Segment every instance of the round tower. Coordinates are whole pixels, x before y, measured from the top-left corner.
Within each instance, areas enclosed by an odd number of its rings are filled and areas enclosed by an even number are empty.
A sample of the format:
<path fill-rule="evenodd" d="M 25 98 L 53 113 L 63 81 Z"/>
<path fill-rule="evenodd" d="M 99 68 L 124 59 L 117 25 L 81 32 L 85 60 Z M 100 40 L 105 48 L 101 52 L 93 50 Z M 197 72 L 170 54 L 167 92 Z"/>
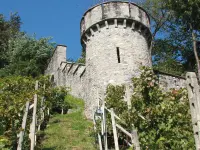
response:
<path fill-rule="evenodd" d="M 146 11 L 142 8 L 134 3 L 117 1 L 112 1 L 110 2 L 106 2 L 95 6 L 86 11 L 81 21 L 81 42 L 86 51 L 86 93 L 86 115 L 91 118 L 93 109 L 98 105 L 98 99 L 103 96 L 107 86 L 110 83 L 117 85 L 124 84 L 128 86 L 131 85 L 131 78 L 140 74 L 140 66 L 152 66 L 150 52 L 152 38 L 150 30 L 150 20 L 148 15 Z"/>

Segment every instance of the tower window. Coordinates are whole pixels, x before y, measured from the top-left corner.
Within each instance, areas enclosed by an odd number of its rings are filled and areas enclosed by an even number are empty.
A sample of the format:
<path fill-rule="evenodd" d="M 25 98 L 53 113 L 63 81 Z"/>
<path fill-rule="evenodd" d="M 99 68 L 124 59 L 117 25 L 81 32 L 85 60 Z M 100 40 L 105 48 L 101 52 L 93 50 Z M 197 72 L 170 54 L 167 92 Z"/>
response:
<path fill-rule="evenodd" d="M 120 60 L 120 51 L 118 46 L 117 48 L 116 51 L 117 49 L 117 53 L 118 63 L 122 62 Z"/>

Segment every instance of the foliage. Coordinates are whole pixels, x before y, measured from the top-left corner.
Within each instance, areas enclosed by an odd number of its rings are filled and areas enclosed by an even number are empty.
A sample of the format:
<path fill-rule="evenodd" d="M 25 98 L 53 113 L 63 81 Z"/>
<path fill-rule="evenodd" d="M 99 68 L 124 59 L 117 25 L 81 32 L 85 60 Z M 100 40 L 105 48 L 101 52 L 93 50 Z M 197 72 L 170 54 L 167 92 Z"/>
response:
<path fill-rule="evenodd" d="M 114 108 L 115 113 L 121 117 L 126 124 L 126 129 L 130 131 L 134 128 L 138 130 L 139 135 L 139 139 L 142 149 L 189 149 L 194 149 L 194 143 L 192 127 L 191 118 L 189 107 L 189 102 L 186 89 L 182 89 L 178 90 L 172 89 L 166 92 L 159 88 L 159 86 L 157 82 L 157 78 L 154 74 L 152 70 L 144 67 L 141 74 L 139 78 L 133 78 L 133 83 L 134 89 L 133 94 L 131 100 L 131 105 L 129 110 L 127 104 L 123 100 L 124 93 L 123 92 L 117 92 L 120 87 L 109 86 L 107 92 L 106 105 L 110 108 Z M 120 91 L 124 88 L 122 86 Z"/>
<path fill-rule="evenodd" d="M 200 1 L 198 0 L 186 0 L 188 1 L 182 0 L 177 0 L 175 1 L 171 0 L 167 0 L 167 8 L 174 11 L 175 15 L 179 18 L 177 19 L 182 19 L 180 20 L 184 22 L 183 23 L 188 25 L 188 29 L 190 29 L 190 24 L 191 24 L 193 29 L 195 30 L 199 30 L 200 28 L 199 22 L 200 20 Z"/>
<path fill-rule="evenodd" d="M 156 39 L 155 42 L 153 52 L 153 68 L 160 71 L 177 75 L 181 75 L 180 76 L 185 72 L 185 68 L 186 68 L 184 65 L 186 58 L 184 61 L 183 53 L 176 49 L 175 45 L 172 45 L 172 42 L 168 39 Z"/>
<path fill-rule="evenodd" d="M 51 104 L 52 104 L 51 109 L 52 107 L 52 112 L 66 113 L 69 108 L 70 108 L 70 104 L 65 101 L 65 97 L 68 93 L 68 92 L 65 87 L 55 87 L 57 88 L 52 89 L 51 94 L 51 99 L 52 97 Z"/>
<path fill-rule="evenodd" d="M 177 75 L 182 75 L 185 71 L 186 69 L 184 63 L 187 59 L 187 57 L 182 58 L 183 56 L 182 51 L 177 46 L 174 41 L 175 40 L 180 37 L 184 37 L 179 35 L 181 34 L 180 33 L 173 30 L 174 25 L 178 25 L 174 21 L 173 13 L 167 9 L 165 0 L 146 0 L 140 3 L 140 5 L 144 8 L 145 8 L 149 15 L 151 20 L 151 30 L 153 38 L 151 54 L 152 54 L 153 66 L 155 69 L 161 71 Z M 174 33 L 178 33 L 179 36 L 175 37 L 170 35 Z"/>
<path fill-rule="evenodd" d="M 2 69 L 0 71 L 0 76 L 17 75 L 27 76 L 31 76 L 35 77 L 40 75 L 40 74 L 44 73 L 44 71 L 47 66 L 48 61 L 46 61 L 50 58 L 52 50 L 54 49 L 54 44 L 50 42 L 50 38 L 42 38 L 38 40 L 34 37 L 29 36 L 23 33 L 19 33 L 16 37 L 9 40 L 8 47 L 9 60 L 9 64 Z"/>
<path fill-rule="evenodd" d="M 10 39 L 15 37 L 18 33 L 20 29 L 21 21 L 21 20 L 18 14 L 16 13 L 12 14 L 11 13 L 9 20 L 6 20 L 4 16 L 1 13 L 0 16 L 0 47 L 0 54 L 1 52 L 0 59 L 0 69 L 2 68 L 9 63 L 8 46 L 9 41 Z"/>
<path fill-rule="evenodd" d="M 166 11 L 165 4 L 165 2 L 161 0 L 146 0 L 143 2 L 139 3 L 148 13 L 149 14 L 152 21 L 152 22 L 151 26 L 153 39 L 155 39 L 157 34 L 160 32 L 162 32 L 165 28 L 168 21 L 170 20 L 171 16 L 170 12 L 168 11 Z"/>
<path fill-rule="evenodd" d="M 187 1 L 181 0 L 176 1 L 172 0 L 146 0 L 139 4 L 148 11 L 151 19 L 151 26 L 152 34 L 154 38 L 153 42 L 152 53 L 153 64 L 156 69 L 169 73 L 179 75 L 183 74 L 187 71 L 193 71 L 200 67 L 200 64 L 195 62 L 199 62 L 198 60 L 199 55 L 200 57 L 198 43 L 194 41 L 199 41 L 200 36 L 199 31 L 199 17 L 198 13 L 200 5 L 200 0 L 191 1 L 185 0 Z M 194 33 L 192 36 L 192 32 Z"/>
<path fill-rule="evenodd" d="M 69 94 L 65 96 L 65 103 L 67 103 L 71 109 L 84 109 L 84 101 L 73 96 Z"/>
<path fill-rule="evenodd" d="M 194 1 L 188 0 L 187 1 L 181 0 L 174 1 L 172 0 L 167 0 L 166 3 L 167 4 L 166 7 L 169 11 L 173 12 L 176 17 L 176 23 L 179 23 L 182 29 L 183 29 L 183 33 L 189 33 L 190 36 L 189 37 L 193 50 L 194 57 L 196 61 L 197 69 L 199 77 L 200 77 L 200 69 L 199 54 L 199 50 L 197 46 L 197 40 L 199 40 L 200 36 L 200 24 L 199 26 L 200 17 L 199 13 L 200 9 L 200 1 L 198 0 L 192 0 Z"/>
<path fill-rule="evenodd" d="M 85 49 L 82 49 L 81 57 L 77 60 L 77 63 L 81 63 L 85 64 L 86 62 L 86 53 Z"/>
<path fill-rule="evenodd" d="M 11 75 L 19 76 L 17 75 L 26 76 L 30 76 L 34 77 L 38 76 L 43 73 L 44 73 L 44 71 L 47 66 L 47 62 L 51 55 L 52 50 L 53 51 L 55 44 L 50 42 L 51 38 L 44 38 L 36 39 L 35 36 L 30 36 L 24 33 L 25 32 L 20 32 L 21 21 L 20 16 L 16 13 L 15 13 L 10 16 L 9 20 L 6 20 L 4 16 L 0 14 L 0 53 L 1 53 L 0 58 L 0 77 L 3 77 Z"/>
<path fill-rule="evenodd" d="M 42 99 L 45 99 L 44 104 L 45 112 L 44 125 L 48 119 L 47 112 L 48 107 L 51 111 L 53 107 L 54 108 L 60 109 L 60 106 L 65 107 L 63 103 L 65 99 L 61 100 L 62 96 L 58 97 L 54 95 L 60 95 L 67 94 L 67 91 L 64 90 L 64 88 L 58 89 L 53 88 L 50 82 L 48 77 L 44 77 L 42 76 L 34 79 L 31 77 L 24 77 L 18 76 L 16 77 L 12 76 L 10 77 L 0 78 L 0 130 L 0 146 L 11 149 L 16 149 L 18 137 L 17 136 L 21 129 L 21 124 L 26 102 L 28 101 L 31 103 L 33 103 L 34 94 L 38 94 L 37 112 L 38 116 L 37 119 L 40 124 L 41 120 L 40 108 L 41 108 Z M 29 132 L 30 123 L 32 118 L 32 113 L 29 113 L 28 115 L 26 131 L 25 132 L 25 136 L 27 136 Z M 29 142 L 28 136 L 24 142 L 24 149 L 29 149 Z M 39 82 L 39 89 L 35 91 L 35 83 L 37 79 Z M 42 87 L 45 83 L 45 88 Z M 55 103 L 58 101 L 59 104 Z"/>

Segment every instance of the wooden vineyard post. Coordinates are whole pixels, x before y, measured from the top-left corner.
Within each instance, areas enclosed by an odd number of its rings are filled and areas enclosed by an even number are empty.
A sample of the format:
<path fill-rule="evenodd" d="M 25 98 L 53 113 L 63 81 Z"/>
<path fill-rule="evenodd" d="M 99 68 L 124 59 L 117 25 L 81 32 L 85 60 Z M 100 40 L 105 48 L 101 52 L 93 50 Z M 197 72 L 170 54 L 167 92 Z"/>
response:
<path fill-rule="evenodd" d="M 30 128 L 30 137 L 29 135 L 31 142 L 31 150 L 34 150 L 34 148 L 36 144 L 36 133 L 35 135 L 36 130 L 35 132 L 36 126 L 36 118 L 37 106 L 37 102 L 38 96 L 36 93 L 34 96 L 34 104 L 33 111 L 32 122 Z M 35 90 L 38 90 L 38 81 L 36 81 L 35 88 Z"/>
<path fill-rule="evenodd" d="M 40 110 L 40 119 L 38 127 L 38 131 L 40 131 L 41 124 L 43 123 L 44 119 L 44 100 L 45 100 L 44 96 L 42 96 Z M 44 83 L 43 89 L 45 90 L 45 85 Z M 43 94 L 44 94 L 44 93 L 43 92 Z"/>
<path fill-rule="evenodd" d="M 47 108 L 47 113 L 49 117 L 50 115 L 50 110 L 51 109 Z"/>
<path fill-rule="evenodd" d="M 135 150 L 140 150 L 140 147 L 138 135 L 136 130 L 133 130 L 131 134 L 132 136 L 131 140 L 132 138 L 132 144 L 134 144 Z"/>
<path fill-rule="evenodd" d="M 24 133 L 25 131 L 27 118 L 29 109 L 29 101 L 27 101 L 26 104 L 25 110 L 22 123 L 22 128 L 19 134 L 19 138 L 17 150 L 21 150 L 22 148 Z"/>
<path fill-rule="evenodd" d="M 111 108 L 111 115 L 112 125 L 114 138 L 115 148 L 115 150 L 119 150 L 118 138 L 117 133 L 116 125 L 114 113 L 113 108 Z"/>
<path fill-rule="evenodd" d="M 98 138 L 100 150 L 103 150 L 102 145 L 101 136 L 98 132 Z"/>
<path fill-rule="evenodd" d="M 199 87 L 197 78 L 195 73 L 191 72 L 188 72 L 186 75 L 186 79 L 188 94 L 189 99 L 190 107 L 191 112 L 192 120 L 194 135 L 195 140 L 196 150 L 200 150 L 200 96 L 200 87 Z"/>

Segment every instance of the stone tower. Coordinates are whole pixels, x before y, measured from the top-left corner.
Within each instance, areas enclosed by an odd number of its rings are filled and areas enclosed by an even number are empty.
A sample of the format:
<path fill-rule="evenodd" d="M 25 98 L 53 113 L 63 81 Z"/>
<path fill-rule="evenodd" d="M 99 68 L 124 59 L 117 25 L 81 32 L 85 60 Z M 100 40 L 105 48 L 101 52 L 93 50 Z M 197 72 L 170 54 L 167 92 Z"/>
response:
<path fill-rule="evenodd" d="M 95 6 L 86 11 L 81 21 L 81 42 L 86 51 L 86 82 L 85 89 L 86 95 L 85 99 L 86 103 L 86 115 L 90 118 L 92 117 L 92 113 L 94 109 L 98 104 L 98 98 L 102 97 L 106 90 L 107 85 L 111 83 L 116 85 L 125 84 L 127 88 L 126 90 L 127 102 L 130 96 L 129 94 L 132 87 L 130 87 L 131 79 L 134 76 L 138 76 L 140 73 L 140 66 L 152 66 L 150 52 L 151 42 L 152 38 L 150 30 L 150 21 L 149 17 L 147 13 L 144 9 L 137 5 L 129 2 L 112 1 L 110 2 L 106 2 Z"/>

